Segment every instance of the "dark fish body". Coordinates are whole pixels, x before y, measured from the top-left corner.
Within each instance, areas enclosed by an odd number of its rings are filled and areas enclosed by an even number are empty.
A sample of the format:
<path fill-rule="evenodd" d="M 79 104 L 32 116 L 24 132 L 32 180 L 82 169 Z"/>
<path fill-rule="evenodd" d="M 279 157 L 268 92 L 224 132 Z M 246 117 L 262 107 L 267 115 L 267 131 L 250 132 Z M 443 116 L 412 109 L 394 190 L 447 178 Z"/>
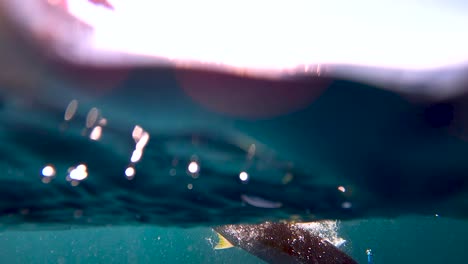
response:
<path fill-rule="evenodd" d="M 297 225 L 289 223 L 265 223 L 258 225 L 228 225 L 216 227 L 213 229 L 227 240 L 234 246 L 241 248 L 263 260 L 269 263 L 304 263 L 327 264 L 352 264 L 357 262 L 333 245 L 333 244 L 308 230 Z"/>

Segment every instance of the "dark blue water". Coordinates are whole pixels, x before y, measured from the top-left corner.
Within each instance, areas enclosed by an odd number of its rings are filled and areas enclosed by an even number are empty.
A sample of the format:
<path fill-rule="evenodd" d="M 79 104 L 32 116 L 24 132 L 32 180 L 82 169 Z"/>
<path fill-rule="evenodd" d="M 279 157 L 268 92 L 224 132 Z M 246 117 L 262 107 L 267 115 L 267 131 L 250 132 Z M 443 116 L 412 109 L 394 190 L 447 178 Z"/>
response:
<path fill-rule="evenodd" d="M 446 102 L 425 102 L 357 83 L 323 78 L 285 81 L 270 81 L 227 76 L 222 74 L 198 72 L 175 73 L 165 69 L 140 69 L 130 71 L 113 83 L 91 85 L 79 79 L 65 82 L 49 79 L 26 91 L 3 87 L 0 114 L 0 226 L 5 232 L 0 235 L 1 258 L 19 262 L 97 263 L 104 262 L 129 263 L 165 262 L 180 263 L 220 262 L 225 263 L 257 263 L 257 259 L 238 249 L 213 251 L 211 226 L 230 223 L 256 223 L 264 221 L 342 219 L 340 233 L 348 241 L 343 249 L 365 264 L 365 249 L 371 247 L 375 253 L 376 263 L 439 263 L 449 259 L 451 263 L 464 263 L 463 243 L 466 239 L 468 148 L 466 137 L 466 100 L 462 97 Z"/>

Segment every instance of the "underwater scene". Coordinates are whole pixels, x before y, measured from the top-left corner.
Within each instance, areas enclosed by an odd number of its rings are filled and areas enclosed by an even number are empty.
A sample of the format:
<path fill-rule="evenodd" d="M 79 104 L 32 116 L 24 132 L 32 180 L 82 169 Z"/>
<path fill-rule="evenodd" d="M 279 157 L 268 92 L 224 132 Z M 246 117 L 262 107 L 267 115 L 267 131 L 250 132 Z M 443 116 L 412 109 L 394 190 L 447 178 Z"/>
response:
<path fill-rule="evenodd" d="M 422 70 L 400 70 L 349 64 L 303 64 L 284 70 L 201 63 L 169 56 L 153 61 L 130 51 L 100 50 L 82 39 L 101 31 L 84 17 L 70 16 L 74 1 L 29 1 L 30 10 L 2 0 L 0 4 L 0 183 L 0 263 L 376 263 L 466 263 L 468 235 L 468 130 L 467 63 Z M 119 1 L 83 1 L 89 5 L 117 11 Z M 41 20 L 24 21 L 10 14 L 29 14 L 46 11 Z"/>

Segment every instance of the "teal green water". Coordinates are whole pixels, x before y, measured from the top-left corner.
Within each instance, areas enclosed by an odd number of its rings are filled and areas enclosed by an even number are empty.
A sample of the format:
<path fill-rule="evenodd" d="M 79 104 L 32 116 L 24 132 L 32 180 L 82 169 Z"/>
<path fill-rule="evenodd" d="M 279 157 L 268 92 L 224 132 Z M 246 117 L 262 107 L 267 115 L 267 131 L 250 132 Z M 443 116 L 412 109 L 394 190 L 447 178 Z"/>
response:
<path fill-rule="evenodd" d="M 245 263 L 261 263 L 263 262 L 240 249 L 212 250 L 217 238 L 209 227 L 200 227 L 187 229 L 152 226 L 131 226 L 127 227 L 110 227 L 79 229 L 59 231 L 11 231 L 0 233 L 0 256 L 3 263 Z M 360 220 L 341 222 L 340 234 L 349 241 L 342 248 L 360 263 L 367 263 L 365 249 L 370 248 L 374 251 L 374 260 L 376 264 L 393 263 L 465 263 L 468 256 L 466 245 L 468 234 L 468 226 L 466 222 L 442 217 L 403 217 L 405 218 Z"/>
<path fill-rule="evenodd" d="M 220 224 L 285 219 L 342 219 L 340 235 L 348 241 L 341 249 L 361 263 L 367 263 L 366 249 L 373 249 L 375 263 L 467 263 L 468 211 L 468 96 L 441 102 L 425 102 L 360 83 L 321 76 L 301 79 L 267 80 L 197 70 L 179 71 L 155 68 L 115 69 L 70 67 L 59 63 L 43 70 L 43 57 L 28 55 L 29 45 L 6 46 L 0 43 L 2 55 L 18 50 L 25 62 L 33 64 L 34 76 L 28 76 L 26 69 L 6 78 L 7 84 L 0 83 L 0 172 L 0 263 L 262 263 L 259 259 L 238 248 L 215 251 L 216 236 L 209 226 Z M 15 78 L 24 78 L 31 87 L 11 88 L 7 82 L 22 83 Z M 141 144 L 143 135 L 134 136 L 137 127 L 149 137 Z M 188 166 L 196 161 L 200 168 L 192 173 Z M 73 101 L 80 105 L 69 115 L 69 107 Z M 425 87 L 397 87 L 408 92 Z M 98 127 L 103 137 L 91 135 Z M 24 225 L 34 225 L 33 231 L 26 231 Z M 241 173 L 248 173 L 248 180 L 242 180 Z M 53 168 L 53 173 L 44 173 L 44 168 Z M 10 60 L 3 60 L 1 64 L 10 66 Z M 69 224 L 78 226 L 68 231 Z M 127 174 L 127 168 L 137 173 Z"/>
<path fill-rule="evenodd" d="M 239 249 L 214 251 L 215 235 L 209 226 L 238 223 L 253 223 L 289 219 L 342 219 L 341 234 L 348 242 L 342 249 L 360 263 L 367 263 L 366 248 L 372 248 L 377 263 L 466 263 L 467 211 L 468 177 L 468 133 L 466 127 L 468 98 L 455 99 L 451 102 L 429 103 L 417 102 L 375 87 L 343 80 L 320 79 L 277 82 L 228 76 L 220 73 L 190 72 L 183 73 L 151 68 L 134 70 L 119 84 L 96 95 L 74 83 L 66 85 L 50 83 L 41 87 L 33 100 L 33 90 L 18 94 L 4 88 L 0 94 L 0 216 L 0 230 L 20 229 L 0 233 L 0 263 L 260 263 L 258 259 Z M 271 116 L 257 119 L 243 111 L 247 109 L 253 114 L 269 108 Z M 68 114 L 73 101 L 79 105 L 72 115 Z M 97 127 L 102 131 L 102 137 L 91 136 Z M 72 230 L 49 230 L 71 226 L 81 226 Z M 25 225 L 34 225 L 34 231 L 24 231 Z M 280 114 L 281 107 L 292 108 Z M 194 161 L 198 170 L 189 169 Z M 248 180 L 239 176 L 248 173 Z M 311 101 L 297 100 L 306 97 Z"/>
<path fill-rule="evenodd" d="M 17 97 L 5 97 L 0 128 L 2 167 L 6 173 L 0 175 L 0 227 L 5 230 L 17 228 L 22 231 L 4 231 L 0 233 L 0 263 L 262 263 L 257 258 L 240 249 L 213 250 L 216 238 L 209 226 L 230 223 L 253 223 L 266 220 L 289 219 L 296 216 L 315 219 L 355 219 L 341 222 L 340 235 L 348 241 L 342 249 L 360 263 L 367 263 L 366 248 L 373 249 L 375 263 L 466 263 L 467 222 L 454 218 L 467 219 L 466 200 L 468 181 L 466 177 L 468 144 L 463 138 L 453 134 L 452 127 L 460 125 L 454 117 L 457 102 L 432 106 L 412 104 L 398 96 L 359 84 L 336 81 L 312 104 L 304 109 L 272 119 L 252 121 L 226 117 L 199 106 L 186 95 L 168 73 L 148 71 L 137 74 L 120 88 L 97 100 L 77 96 L 81 108 L 70 121 L 64 121 L 64 109 L 73 97 L 65 96 L 46 107 L 44 103 L 28 107 L 16 103 Z M 98 107 L 108 122 L 101 140 L 91 141 L 84 126 L 93 107 Z M 141 161 L 128 163 L 136 144 L 131 134 L 138 124 L 152 135 Z M 86 165 L 88 177 L 77 185 L 69 184 L 70 169 L 82 163 Z M 40 173 L 46 164 L 54 164 L 57 176 L 45 182 Z M 201 169 L 196 176 L 186 171 L 194 156 Z M 135 178 L 126 178 L 124 171 L 131 164 L 137 172 Z M 241 183 L 239 171 L 248 170 L 250 180 Z M 71 225 L 82 225 L 74 230 L 47 230 Z M 24 231 L 24 224 L 36 225 L 33 231 Z M 257 149 L 254 156 L 249 153 L 253 144 Z M 385 220 L 375 218 L 382 216 L 389 217 Z M 162 88 L 150 90 L 153 85 Z"/>

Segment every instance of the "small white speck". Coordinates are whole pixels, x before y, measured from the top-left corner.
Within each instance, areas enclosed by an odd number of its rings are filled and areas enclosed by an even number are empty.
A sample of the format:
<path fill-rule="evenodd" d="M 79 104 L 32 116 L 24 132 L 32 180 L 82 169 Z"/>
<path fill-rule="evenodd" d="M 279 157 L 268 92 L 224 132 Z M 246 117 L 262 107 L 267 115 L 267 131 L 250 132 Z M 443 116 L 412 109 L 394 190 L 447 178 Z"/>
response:
<path fill-rule="evenodd" d="M 188 165 L 188 171 L 193 174 L 198 173 L 199 169 L 199 166 L 197 162 L 193 161 Z"/>
<path fill-rule="evenodd" d="M 135 169 L 132 167 L 128 167 L 125 171 L 125 175 L 128 177 L 133 177 L 135 174 Z"/>
<path fill-rule="evenodd" d="M 101 126 L 97 126 L 93 128 L 92 132 L 91 132 L 89 137 L 91 138 L 89 139 L 96 141 L 100 139 L 102 134 L 102 128 Z"/>
<path fill-rule="evenodd" d="M 55 173 L 55 168 L 53 166 L 49 165 L 45 166 L 42 170 L 42 175 L 45 177 L 51 177 L 55 176 L 56 172 Z"/>
<path fill-rule="evenodd" d="M 84 180 L 88 176 L 87 169 L 86 165 L 82 164 L 79 164 L 75 169 L 71 170 L 69 175 L 70 179 L 78 181 Z"/>
<path fill-rule="evenodd" d="M 248 180 L 249 176 L 247 172 L 243 171 L 239 174 L 239 176 L 240 180 L 245 182 L 246 181 Z"/>

